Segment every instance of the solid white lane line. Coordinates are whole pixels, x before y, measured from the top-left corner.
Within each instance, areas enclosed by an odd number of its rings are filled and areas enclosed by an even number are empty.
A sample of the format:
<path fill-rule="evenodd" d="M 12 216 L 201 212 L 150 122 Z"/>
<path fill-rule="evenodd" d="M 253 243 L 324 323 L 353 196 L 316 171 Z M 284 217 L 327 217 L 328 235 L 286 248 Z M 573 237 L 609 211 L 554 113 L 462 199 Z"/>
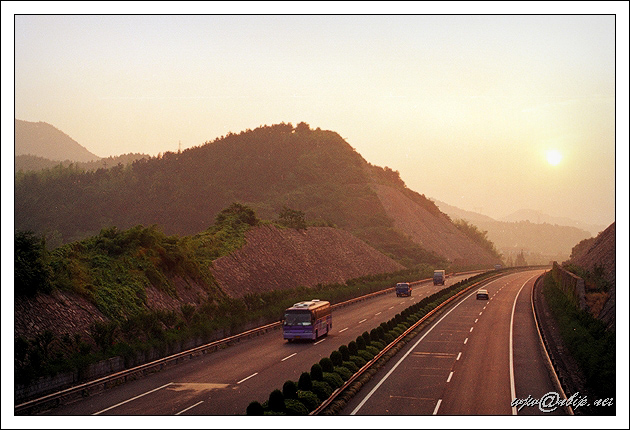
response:
<path fill-rule="evenodd" d="M 283 361 L 284 361 L 296 355 L 298 353 L 294 353 L 290 355 L 280 360 Z"/>
<path fill-rule="evenodd" d="M 344 332 L 344 331 L 348 330 L 348 327 L 345 328 L 340 330 L 339 333 Z"/>
<path fill-rule="evenodd" d="M 449 383 L 453 375 L 453 372 L 451 371 L 448 377 L 447 382 L 448 383 Z"/>
<path fill-rule="evenodd" d="M 162 386 L 149 391 L 140 395 L 134 397 L 107 408 L 98 412 L 91 414 L 94 415 L 98 415 L 102 413 L 117 407 L 124 404 L 142 397 L 146 395 L 154 392 L 173 384 L 173 382 L 172 382 Z"/>
<path fill-rule="evenodd" d="M 237 382 L 237 384 L 239 384 L 257 375 L 259 373 L 257 372 Z"/>
<path fill-rule="evenodd" d="M 443 399 L 439 399 L 433 412 L 433 415 L 437 415 L 437 413 L 441 404 L 442 400 Z"/>
<path fill-rule="evenodd" d="M 199 402 L 179 412 L 175 414 L 175 416 L 179 415 L 193 408 L 202 403 L 203 403 L 203 401 L 199 401 Z"/>
<path fill-rule="evenodd" d="M 510 325 L 509 350 L 510 379 L 511 401 L 516 399 L 514 372 L 513 345 L 513 330 L 515 309 L 518 297 L 520 293 L 523 288 L 531 279 L 538 275 L 533 275 L 525 281 L 519 290 L 514 300 L 512 309 Z M 512 406 L 512 415 L 517 415 L 517 410 L 516 406 Z"/>

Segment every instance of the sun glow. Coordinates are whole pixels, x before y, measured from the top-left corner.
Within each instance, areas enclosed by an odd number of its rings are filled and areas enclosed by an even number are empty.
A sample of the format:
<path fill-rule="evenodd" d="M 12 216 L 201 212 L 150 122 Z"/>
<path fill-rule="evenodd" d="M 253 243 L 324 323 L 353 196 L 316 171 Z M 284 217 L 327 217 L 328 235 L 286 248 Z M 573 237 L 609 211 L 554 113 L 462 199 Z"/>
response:
<path fill-rule="evenodd" d="M 561 161 L 562 159 L 562 155 L 558 150 L 552 149 L 547 151 L 547 159 L 548 163 L 554 166 L 558 165 Z"/>

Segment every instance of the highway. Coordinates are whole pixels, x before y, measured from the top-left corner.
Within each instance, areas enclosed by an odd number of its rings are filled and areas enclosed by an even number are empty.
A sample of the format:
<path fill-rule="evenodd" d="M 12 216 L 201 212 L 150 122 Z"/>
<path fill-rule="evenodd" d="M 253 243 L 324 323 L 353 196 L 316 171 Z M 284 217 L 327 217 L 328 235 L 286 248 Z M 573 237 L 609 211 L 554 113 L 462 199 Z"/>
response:
<path fill-rule="evenodd" d="M 436 286 L 430 281 L 415 285 L 411 297 L 396 297 L 395 293 L 378 296 L 333 311 L 333 328 L 329 335 L 314 342 L 287 342 L 283 339 L 281 330 L 276 330 L 212 353 L 203 355 L 139 379 L 105 390 L 99 394 L 43 412 L 39 415 L 87 416 L 132 415 L 144 416 L 203 415 L 244 415 L 249 403 L 255 400 L 265 402 L 273 389 L 281 389 L 284 382 L 288 380 L 298 381 L 301 372 L 310 371 L 311 366 L 340 346 L 349 343 L 365 331 L 369 331 L 421 299 L 472 275 L 449 276 L 446 286 Z"/>
<path fill-rule="evenodd" d="M 511 407 L 512 399 L 540 399 L 545 393 L 557 391 L 545 364 L 544 351 L 541 347 L 534 321 L 531 299 L 532 288 L 535 281 L 544 271 L 533 270 L 509 274 L 488 283 L 489 300 L 477 300 L 473 290 L 422 332 L 382 368 L 347 405 L 341 415 L 543 415 L 539 407 Z M 549 414 L 553 415 L 566 413 L 559 408 Z"/>

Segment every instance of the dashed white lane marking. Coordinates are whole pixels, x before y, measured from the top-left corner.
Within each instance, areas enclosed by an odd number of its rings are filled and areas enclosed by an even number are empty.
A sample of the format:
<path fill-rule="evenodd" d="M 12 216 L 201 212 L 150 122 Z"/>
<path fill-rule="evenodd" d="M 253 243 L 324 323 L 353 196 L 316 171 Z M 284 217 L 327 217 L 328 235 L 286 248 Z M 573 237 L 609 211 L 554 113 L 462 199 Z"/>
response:
<path fill-rule="evenodd" d="M 463 353 L 459 352 L 457 357 L 456 360 L 457 362 L 459 360 L 462 354 Z"/>
<path fill-rule="evenodd" d="M 390 307 L 387 309 L 390 310 L 394 308 L 394 306 Z"/>
<path fill-rule="evenodd" d="M 284 361 L 296 355 L 298 353 L 294 353 L 290 355 L 280 360 L 283 361 Z"/>
<path fill-rule="evenodd" d="M 134 397 L 102 410 L 91 415 L 98 415 L 102 413 L 112 409 L 129 402 L 137 399 L 154 392 L 171 385 L 174 383 L 172 382 L 162 386 L 149 391 Z"/>
<path fill-rule="evenodd" d="M 471 327 L 470 330 L 470 332 L 472 332 L 474 327 Z"/>
<path fill-rule="evenodd" d="M 475 323 L 479 322 L 478 321 L 478 319 L 475 319 Z"/>
<path fill-rule="evenodd" d="M 339 331 L 339 333 L 343 332 L 349 329 L 348 328 L 348 327 L 345 328 Z"/>
<path fill-rule="evenodd" d="M 453 372 L 451 371 L 448 377 L 446 382 L 449 383 L 453 375 Z"/>
<path fill-rule="evenodd" d="M 239 384 L 257 375 L 259 373 L 257 372 L 237 382 L 237 384 Z"/>
<path fill-rule="evenodd" d="M 464 344 L 466 344 L 468 340 L 468 339 L 467 337 L 464 341 Z"/>
<path fill-rule="evenodd" d="M 360 324 L 366 321 L 368 319 L 364 319 L 360 321 L 359 320 L 359 324 Z"/>
<path fill-rule="evenodd" d="M 374 315 L 377 316 L 381 314 L 383 312 L 379 312 Z"/>
<path fill-rule="evenodd" d="M 442 400 L 443 399 L 439 399 L 433 412 L 433 415 L 437 415 L 437 413 L 441 404 Z"/>
<path fill-rule="evenodd" d="M 199 402 L 179 412 L 175 414 L 176 416 L 181 414 L 197 406 L 202 403 L 203 403 L 203 401 L 199 401 Z"/>
<path fill-rule="evenodd" d="M 326 338 L 322 339 L 321 340 L 314 343 L 313 345 L 316 345 L 326 340 Z"/>

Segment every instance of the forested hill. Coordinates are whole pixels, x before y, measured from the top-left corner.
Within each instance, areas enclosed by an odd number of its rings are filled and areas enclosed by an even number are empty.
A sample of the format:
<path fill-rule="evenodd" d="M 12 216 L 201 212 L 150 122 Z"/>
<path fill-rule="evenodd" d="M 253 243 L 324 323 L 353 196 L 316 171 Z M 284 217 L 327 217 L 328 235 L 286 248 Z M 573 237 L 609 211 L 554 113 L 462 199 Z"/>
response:
<path fill-rule="evenodd" d="M 346 142 L 335 132 L 310 128 L 305 122 L 295 126 L 282 123 L 228 135 L 184 151 L 136 161 L 129 165 L 87 172 L 75 167 L 58 167 L 37 173 L 23 173 L 16 176 L 15 197 L 15 229 L 45 233 L 52 242 L 64 243 L 97 234 L 102 228 L 112 226 L 124 229 L 140 224 L 145 226 L 156 224 L 167 234 L 189 235 L 206 230 L 220 211 L 235 202 L 251 206 L 262 219 L 275 219 L 284 207 L 304 212 L 306 220 L 312 224 L 335 226 L 349 231 L 407 266 L 422 262 L 436 262 L 447 256 L 432 244 L 433 248 L 421 245 L 422 239 L 413 241 L 395 222 L 395 210 L 384 208 L 382 194 L 377 193 L 376 185 L 401 193 L 424 213 L 440 219 L 440 223 L 451 224 L 433 202 L 407 188 L 395 170 L 370 165 Z M 461 262 L 490 264 L 495 257 L 470 242 L 467 255 L 478 255 L 478 261 Z"/>

